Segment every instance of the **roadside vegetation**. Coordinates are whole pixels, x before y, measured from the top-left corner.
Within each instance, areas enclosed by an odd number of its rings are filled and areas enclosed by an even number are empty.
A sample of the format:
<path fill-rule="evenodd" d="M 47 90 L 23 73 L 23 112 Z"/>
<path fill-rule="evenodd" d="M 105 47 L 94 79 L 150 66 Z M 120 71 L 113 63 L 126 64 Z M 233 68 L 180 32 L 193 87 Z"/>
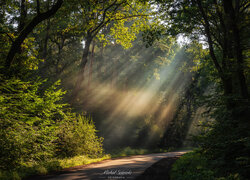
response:
<path fill-rule="evenodd" d="M 198 180 L 238 180 L 242 179 L 242 178 L 239 173 L 231 171 L 228 171 L 226 176 L 220 173 L 220 169 L 215 168 L 217 163 L 221 163 L 220 160 L 214 160 L 212 161 L 208 159 L 204 156 L 197 150 L 196 151 L 185 154 L 178 159 L 174 164 L 171 169 L 170 176 L 172 180 L 191 180 L 189 179 Z"/>
<path fill-rule="evenodd" d="M 1 146 L 0 153 L 0 179 L 20 179 L 28 175 L 35 174 L 45 174 L 48 172 L 72 166 L 86 164 L 104 159 L 110 157 L 103 154 L 103 150 L 102 143 L 103 139 L 97 136 L 95 126 L 91 118 L 82 115 L 78 115 L 72 112 L 68 105 L 61 102 L 62 96 L 65 92 L 58 88 L 59 81 L 46 88 L 43 81 L 39 80 L 31 82 L 14 78 L 10 79 L 4 79 L 4 76 L 1 76 L 0 89 L 0 115 L 1 119 L 0 128 L 0 142 Z"/>
<path fill-rule="evenodd" d="M 109 152 L 109 154 L 110 154 L 112 158 L 121 157 L 123 157 L 135 155 L 140 155 L 156 153 L 160 153 L 169 152 L 169 150 L 159 149 L 161 148 L 155 149 L 148 149 L 138 148 L 124 147 L 126 148 L 122 148 L 116 149 L 114 150 Z"/>
<path fill-rule="evenodd" d="M 35 163 L 27 163 L 20 167 L 15 169 L 16 170 L 7 171 L 1 170 L 0 173 L 0 179 L 3 180 L 19 180 L 34 176 L 41 175 L 45 175 L 50 173 L 57 172 L 66 168 L 90 164 L 91 163 L 98 162 L 106 159 L 110 159 L 110 155 L 104 155 L 98 158 L 91 157 L 84 155 L 79 155 L 81 156 L 77 156 L 70 158 L 57 158 L 51 159 L 45 162 Z"/>

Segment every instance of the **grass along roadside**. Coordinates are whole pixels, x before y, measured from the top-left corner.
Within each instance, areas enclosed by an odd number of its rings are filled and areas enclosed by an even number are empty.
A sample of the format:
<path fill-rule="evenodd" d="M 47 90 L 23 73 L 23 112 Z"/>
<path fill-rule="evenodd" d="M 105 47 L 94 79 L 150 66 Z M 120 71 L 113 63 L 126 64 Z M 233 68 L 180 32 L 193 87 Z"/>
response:
<path fill-rule="evenodd" d="M 111 156 L 111 158 L 122 157 L 136 155 L 140 155 L 156 153 L 164 153 L 174 151 L 180 151 L 189 150 L 191 151 L 195 148 L 191 147 L 174 148 L 164 149 L 159 148 L 155 149 L 146 149 L 140 148 L 135 149 L 130 147 L 125 147 L 127 148 L 122 148 L 118 149 L 108 152 Z"/>
<path fill-rule="evenodd" d="M 123 157 L 135 155 L 141 155 L 154 153 L 158 153 L 169 152 L 169 150 L 160 149 L 156 149 L 150 150 L 151 149 L 136 148 L 136 149 L 129 147 L 125 147 L 127 148 L 122 148 L 116 149 L 112 151 L 108 152 L 111 156 L 111 158 Z"/>
<path fill-rule="evenodd" d="M 103 157 L 97 158 L 91 158 L 87 156 L 81 155 L 83 156 L 76 156 L 71 158 L 57 159 L 49 160 L 49 161 L 38 164 L 30 163 L 24 163 L 22 167 L 10 172 L 0 170 L 0 180 L 20 180 L 28 177 L 34 175 L 45 175 L 51 172 L 59 171 L 60 170 L 71 167 L 82 165 L 86 165 L 92 163 L 101 161 L 106 159 L 110 159 L 112 157 L 109 155 L 104 155 Z"/>

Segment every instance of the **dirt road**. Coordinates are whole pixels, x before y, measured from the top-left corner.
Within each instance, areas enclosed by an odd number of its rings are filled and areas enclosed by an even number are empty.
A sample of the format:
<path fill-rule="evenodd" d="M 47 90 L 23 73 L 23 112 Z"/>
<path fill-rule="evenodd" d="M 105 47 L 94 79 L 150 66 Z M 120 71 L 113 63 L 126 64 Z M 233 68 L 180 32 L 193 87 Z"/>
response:
<path fill-rule="evenodd" d="M 178 155 L 182 155 L 188 151 L 180 151 L 176 152 L 160 153 L 144 155 L 139 155 L 121 158 L 115 159 L 105 160 L 101 162 L 92 164 L 76 169 L 70 170 L 61 174 L 57 175 L 50 175 L 38 178 L 40 180 L 98 180 L 113 179 L 111 180 L 118 179 L 129 179 L 131 180 L 141 174 L 149 167 L 154 163 L 158 161 L 163 158 L 170 157 L 174 157 Z"/>

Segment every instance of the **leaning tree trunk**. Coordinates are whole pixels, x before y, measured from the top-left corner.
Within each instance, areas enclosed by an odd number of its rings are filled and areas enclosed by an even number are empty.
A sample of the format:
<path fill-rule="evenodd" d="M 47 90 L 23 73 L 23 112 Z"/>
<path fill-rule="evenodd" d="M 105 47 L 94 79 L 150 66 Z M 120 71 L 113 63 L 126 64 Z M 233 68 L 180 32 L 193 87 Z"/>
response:
<path fill-rule="evenodd" d="M 63 0 L 58 0 L 56 4 L 52 6 L 53 7 L 49 10 L 43 13 L 39 13 L 31 20 L 29 24 L 23 28 L 19 35 L 12 44 L 7 56 L 6 60 L 5 65 L 6 68 L 10 68 L 10 67 L 14 60 L 15 55 L 20 51 L 22 43 L 38 24 L 54 15 L 58 10 L 61 6 L 63 2 Z"/>

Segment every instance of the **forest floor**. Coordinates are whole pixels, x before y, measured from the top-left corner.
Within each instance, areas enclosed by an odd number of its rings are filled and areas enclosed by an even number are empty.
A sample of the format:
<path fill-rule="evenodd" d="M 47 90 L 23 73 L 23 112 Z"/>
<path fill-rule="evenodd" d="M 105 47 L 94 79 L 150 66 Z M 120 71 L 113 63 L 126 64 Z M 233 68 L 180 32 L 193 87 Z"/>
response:
<path fill-rule="evenodd" d="M 152 180 L 152 176 L 158 177 L 167 175 L 162 172 L 165 171 L 169 172 L 171 166 L 176 159 L 188 151 L 177 151 L 175 152 L 159 153 L 143 155 L 139 155 L 127 157 L 118 158 L 106 160 L 100 162 L 87 165 L 74 167 L 66 169 L 56 174 L 52 174 L 44 176 L 29 177 L 30 180 L 36 179 L 34 180 L 97 180 L 102 179 L 100 180 L 111 179 L 133 179 L 137 178 L 141 180 L 146 178 Z"/>

